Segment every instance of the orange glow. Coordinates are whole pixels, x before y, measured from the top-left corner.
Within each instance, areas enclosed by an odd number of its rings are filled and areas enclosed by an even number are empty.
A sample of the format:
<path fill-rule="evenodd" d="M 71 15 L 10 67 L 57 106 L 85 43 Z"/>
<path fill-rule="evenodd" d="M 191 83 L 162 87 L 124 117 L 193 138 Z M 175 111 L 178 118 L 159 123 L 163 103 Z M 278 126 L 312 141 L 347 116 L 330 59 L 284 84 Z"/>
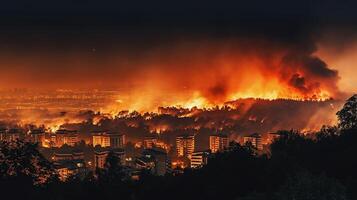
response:
<path fill-rule="evenodd" d="M 183 169 L 187 167 L 186 166 L 184 162 L 180 160 L 175 160 L 177 161 L 172 161 L 171 164 L 173 169 L 179 168 Z"/>
<path fill-rule="evenodd" d="M 173 43 L 169 46 L 160 46 L 150 49 L 146 52 L 119 55 L 113 52 L 107 55 L 110 62 L 102 60 L 91 63 L 76 63 L 77 60 L 87 60 L 85 55 L 71 55 L 75 58 L 67 58 L 69 66 L 75 66 L 76 70 L 67 77 L 57 77 L 51 82 L 54 87 L 60 87 L 62 83 L 74 90 L 82 86 L 95 87 L 97 82 L 103 88 L 110 86 L 118 89 L 107 91 L 108 99 L 96 90 L 80 95 L 63 90 L 59 96 L 58 102 L 69 100 L 78 103 L 73 106 L 74 110 L 80 105 L 84 105 L 83 109 L 99 111 L 100 115 L 89 116 L 95 126 L 104 118 L 113 119 L 124 116 L 133 111 L 158 113 L 158 106 L 167 107 L 172 106 L 184 108 L 212 108 L 224 106 L 226 102 L 242 98 L 281 99 L 322 101 L 332 98 L 340 98 L 340 91 L 338 87 L 339 76 L 334 70 L 316 57 L 313 52 L 296 51 L 288 47 L 276 45 L 266 41 L 243 41 L 233 40 L 205 40 Z M 59 116 L 55 113 L 67 111 L 65 106 L 55 111 L 46 119 L 31 112 L 21 111 L 18 115 L 22 124 L 46 125 L 50 132 L 54 132 L 59 129 L 62 124 L 71 123 L 80 123 L 89 118 L 68 112 Z M 29 65 L 35 65 L 39 62 L 51 65 L 52 55 L 46 55 L 45 59 L 29 56 Z M 150 131 L 159 133 L 170 128 L 164 125 L 155 125 L 155 127 L 150 127 Z M 54 74 L 57 76 L 61 73 L 50 73 L 44 78 L 45 71 L 41 71 L 39 81 L 46 80 Z M 81 102 L 92 98 L 98 100 L 91 104 Z M 33 86 L 46 85 L 36 81 Z M 138 126 L 127 122 L 130 127 Z M 129 112 L 117 114 L 124 110 Z M 13 80 L 26 80 L 17 78 Z M 60 78 L 60 83 L 55 82 Z M 46 105 L 42 106 L 46 109 Z"/>
<path fill-rule="evenodd" d="M 340 92 L 337 86 L 338 77 L 332 69 L 322 64 L 316 67 L 305 63 L 305 60 L 287 62 L 287 56 L 296 55 L 288 50 L 279 48 L 266 50 L 261 44 L 246 50 L 239 43 L 235 46 L 231 44 L 206 43 L 197 47 L 192 45 L 179 45 L 168 54 L 160 49 L 149 54 L 149 56 L 143 58 L 139 65 L 144 65 L 145 69 L 135 74 L 135 79 L 129 78 L 133 85 L 129 91 L 118 94 L 117 100 L 102 111 L 117 113 L 121 110 L 151 111 L 157 111 L 158 106 L 173 106 L 187 108 L 204 108 L 217 106 L 222 106 L 225 102 L 243 98 L 280 99 L 307 100 L 321 101 L 333 98 Z M 308 59 L 319 62 L 318 58 L 308 54 L 303 54 Z M 319 67 L 326 75 L 322 75 L 312 69 Z"/>
<path fill-rule="evenodd" d="M 357 90 L 357 80 L 355 76 L 356 70 L 355 65 L 357 61 L 357 42 L 352 42 L 346 45 L 343 49 L 339 48 L 334 44 L 327 44 L 332 41 L 319 44 L 319 49 L 316 54 L 320 57 L 328 62 L 332 66 L 337 69 L 341 78 L 338 83 L 339 88 L 343 91 L 347 93 L 355 93 Z"/>

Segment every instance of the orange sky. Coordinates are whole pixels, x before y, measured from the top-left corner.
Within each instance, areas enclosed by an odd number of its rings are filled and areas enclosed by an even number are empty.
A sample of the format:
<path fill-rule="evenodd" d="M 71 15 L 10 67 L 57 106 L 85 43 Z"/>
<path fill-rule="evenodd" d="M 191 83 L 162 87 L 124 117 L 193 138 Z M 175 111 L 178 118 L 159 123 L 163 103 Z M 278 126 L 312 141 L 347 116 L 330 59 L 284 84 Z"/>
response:
<path fill-rule="evenodd" d="M 319 56 L 327 62 L 331 66 L 339 71 L 340 79 L 338 83 L 339 88 L 343 91 L 350 93 L 357 93 L 357 79 L 356 75 L 357 71 L 357 41 L 349 44 L 341 49 L 335 49 L 332 45 L 320 44 L 317 54 Z"/>
<path fill-rule="evenodd" d="M 328 45 L 320 46 L 316 55 L 320 56 L 327 63 L 327 67 L 313 56 L 313 51 L 283 44 L 275 44 L 269 41 L 248 39 L 243 40 L 231 39 L 217 40 L 202 39 L 198 40 L 178 40 L 167 45 L 155 45 L 149 48 L 127 49 L 118 43 L 113 47 L 107 49 L 103 47 L 83 48 L 70 48 L 66 51 L 58 50 L 54 47 L 35 49 L 28 51 L 24 48 L 20 51 L 2 51 L 0 55 L 0 65 L 2 69 L 0 76 L 0 88 L 11 88 L 18 87 L 44 89 L 51 88 L 102 88 L 113 87 L 125 89 L 125 93 L 131 104 L 143 105 L 139 101 L 152 102 L 158 102 L 167 105 L 174 99 L 176 104 L 190 105 L 194 101 L 198 104 L 220 104 L 226 101 L 238 98 L 254 97 L 261 98 L 310 98 L 314 96 L 318 98 L 336 97 L 340 91 L 349 92 L 355 89 L 356 81 L 352 74 L 356 53 L 357 46 L 355 45 L 340 53 L 333 52 Z M 333 69 L 338 69 L 339 80 L 335 77 Z"/>

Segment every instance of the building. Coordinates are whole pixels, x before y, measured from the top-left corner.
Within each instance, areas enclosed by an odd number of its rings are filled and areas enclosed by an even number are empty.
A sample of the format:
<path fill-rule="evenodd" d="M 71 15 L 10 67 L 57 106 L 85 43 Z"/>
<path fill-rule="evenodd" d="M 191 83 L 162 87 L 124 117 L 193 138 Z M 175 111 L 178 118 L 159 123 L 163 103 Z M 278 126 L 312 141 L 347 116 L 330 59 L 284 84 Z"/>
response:
<path fill-rule="evenodd" d="M 72 149 L 64 149 L 62 148 L 58 150 L 53 154 L 52 159 L 55 162 L 57 162 L 65 160 L 84 160 L 84 152 L 80 150 Z"/>
<path fill-rule="evenodd" d="M 34 129 L 29 131 L 27 137 L 29 142 L 33 143 L 37 143 L 39 146 L 43 146 L 43 145 L 45 138 L 45 134 L 44 130 L 40 129 Z"/>
<path fill-rule="evenodd" d="M 161 141 L 157 141 L 157 144 L 156 142 L 155 147 L 163 149 L 167 152 L 169 152 L 171 147 L 169 146 L 171 145 L 164 143 L 166 142 Z"/>
<path fill-rule="evenodd" d="M 211 135 L 209 138 L 209 146 L 212 153 L 215 153 L 219 151 L 223 151 L 224 149 L 228 148 L 229 144 L 228 136 L 226 135 L 219 134 L 217 135 Z"/>
<path fill-rule="evenodd" d="M 194 135 L 182 135 L 176 137 L 176 142 L 177 156 L 180 157 L 185 157 L 190 158 L 195 149 L 195 139 Z"/>
<path fill-rule="evenodd" d="M 22 130 L 13 128 L 14 129 L 8 129 L 10 130 L 4 129 L 0 129 L 0 137 L 1 141 L 8 141 L 6 142 L 14 141 L 18 140 L 22 138 L 23 134 Z"/>
<path fill-rule="evenodd" d="M 56 134 L 54 134 L 50 133 L 49 136 L 49 146 L 52 147 L 57 147 L 56 140 L 57 142 L 57 139 Z"/>
<path fill-rule="evenodd" d="M 166 152 L 163 150 L 161 150 L 153 148 L 154 149 L 148 149 L 143 152 L 141 157 L 137 158 L 136 159 L 135 164 L 137 169 L 145 169 L 150 170 L 151 173 L 158 176 L 163 176 L 167 173 L 171 173 L 171 162 L 168 157 Z"/>
<path fill-rule="evenodd" d="M 56 147 L 60 147 L 65 144 L 71 146 L 75 146 L 75 144 L 79 142 L 78 135 L 77 131 L 76 130 L 72 130 L 60 129 L 56 131 L 55 136 L 55 143 Z"/>
<path fill-rule="evenodd" d="M 98 145 L 102 147 L 110 147 L 110 139 L 109 135 L 105 132 L 97 132 L 92 134 L 92 141 L 93 139 L 92 143 L 94 147 Z"/>
<path fill-rule="evenodd" d="M 125 144 L 125 135 L 117 133 L 98 132 L 94 133 L 93 133 L 92 137 L 93 141 L 93 145 L 94 147 L 98 145 L 102 147 L 120 148 L 124 148 Z"/>
<path fill-rule="evenodd" d="M 73 175 L 78 175 L 83 178 L 87 171 L 86 165 L 84 159 L 84 153 L 83 151 L 67 147 L 65 148 L 61 148 L 56 151 L 52 157 L 54 167 L 59 176 L 60 180 L 64 181 L 69 177 Z"/>
<path fill-rule="evenodd" d="M 267 139 L 266 143 L 269 144 L 273 143 L 273 142 L 281 137 L 281 134 L 279 133 L 268 133 L 267 135 Z"/>
<path fill-rule="evenodd" d="M 154 136 L 146 136 L 143 141 L 143 145 L 144 149 L 151 149 L 156 146 L 156 145 L 158 141 L 156 137 Z"/>
<path fill-rule="evenodd" d="M 135 159 L 135 167 L 140 170 L 141 170 L 145 169 L 151 171 L 149 172 L 154 173 L 155 163 L 155 161 L 153 157 L 149 155 L 144 155 Z"/>
<path fill-rule="evenodd" d="M 0 128 L 0 141 L 6 141 L 6 135 L 7 129 L 5 128 Z"/>
<path fill-rule="evenodd" d="M 106 152 L 108 151 L 95 151 L 94 154 L 94 164 L 95 168 L 104 168 L 105 162 L 106 162 L 106 158 L 109 152 L 110 151 Z"/>
<path fill-rule="evenodd" d="M 153 148 L 153 149 L 146 150 L 143 154 L 147 156 L 152 156 L 154 159 L 155 164 L 154 173 L 155 175 L 162 176 L 166 174 L 171 172 L 171 162 L 167 154 L 164 149 L 157 149 Z"/>
<path fill-rule="evenodd" d="M 57 173 L 58 174 L 61 181 L 64 181 L 73 175 L 79 175 L 80 177 L 84 177 L 87 172 L 87 169 L 84 161 L 82 160 L 62 160 L 54 163 L 54 168 Z"/>
<path fill-rule="evenodd" d="M 78 134 L 69 134 L 65 136 L 64 137 L 64 144 L 66 144 L 70 146 L 75 146 L 75 143 L 76 145 L 79 141 L 78 136 Z"/>
<path fill-rule="evenodd" d="M 112 150 L 114 153 L 118 158 L 121 165 L 125 165 L 125 151 L 122 149 L 111 149 L 108 147 L 100 147 L 96 146 L 94 152 L 94 167 L 97 168 L 104 168 L 105 163 L 108 155 Z"/>
<path fill-rule="evenodd" d="M 250 144 L 258 150 L 263 150 L 262 137 L 260 134 L 256 133 L 253 134 L 248 136 L 244 136 L 243 139 L 244 146 L 245 145 Z"/>
<path fill-rule="evenodd" d="M 201 151 L 199 152 L 193 152 L 191 157 L 190 160 L 190 164 L 191 168 L 199 168 L 207 164 L 209 155 L 209 152 L 205 151 Z"/>

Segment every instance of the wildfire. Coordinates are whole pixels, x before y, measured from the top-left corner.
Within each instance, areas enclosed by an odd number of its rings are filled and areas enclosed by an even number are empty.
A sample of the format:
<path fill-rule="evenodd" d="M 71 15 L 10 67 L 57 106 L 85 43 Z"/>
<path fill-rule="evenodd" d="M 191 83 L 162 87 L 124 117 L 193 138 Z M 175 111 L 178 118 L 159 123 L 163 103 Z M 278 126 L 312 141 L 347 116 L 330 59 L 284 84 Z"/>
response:
<path fill-rule="evenodd" d="M 48 128 L 51 133 L 55 133 L 56 131 L 60 129 L 60 125 L 56 124 L 54 125 L 48 126 Z"/>
<path fill-rule="evenodd" d="M 212 105 L 214 104 L 209 103 L 209 101 L 202 96 L 201 95 L 198 91 L 195 91 L 192 96 L 191 98 L 190 98 L 186 101 L 181 102 L 173 103 L 174 106 L 179 107 L 186 108 L 190 108 L 190 109 L 194 107 L 199 108 L 205 108 L 214 106 Z"/>
<path fill-rule="evenodd" d="M 134 59 L 128 58 L 123 64 L 119 59 L 112 62 L 128 70 L 121 70 L 120 79 L 112 78 L 101 81 L 105 82 L 123 85 L 122 89 L 104 92 L 93 92 L 79 97 L 75 94 L 71 101 L 75 101 L 77 105 L 89 105 L 84 108 L 95 111 L 91 114 L 63 112 L 54 112 L 49 115 L 45 112 L 36 115 L 32 112 L 21 112 L 14 117 L 21 119 L 25 125 L 29 123 L 39 125 L 45 124 L 52 133 L 59 129 L 61 124 L 72 123 L 80 123 L 87 120 L 95 125 L 100 126 L 103 119 L 117 120 L 125 120 L 127 116 L 135 118 L 137 113 L 148 122 L 159 113 L 158 107 L 165 107 L 184 108 L 178 116 L 182 117 L 195 117 L 200 112 L 209 110 L 214 111 L 229 106 L 229 102 L 246 98 L 270 100 L 283 99 L 302 101 L 324 101 L 339 96 L 340 91 L 337 85 L 339 78 L 337 71 L 331 68 L 322 60 L 314 55 L 313 50 L 296 47 L 281 46 L 267 42 L 247 41 L 198 41 L 185 44 L 179 43 L 163 49 L 153 49 L 149 52 L 138 55 Z M 156 122 L 150 130 L 157 133 L 164 132 L 172 127 Z M 132 128 L 138 128 L 138 123 L 125 123 Z M 230 118 L 238 119 L 242 113 L 236 113 Z M 267 119 L 259 118 L 252 120 L 263 123 Z M 54 99 L 56 103 L 63 101 L 63 97 Z M 222 126 L 206 124 L 208 126 Z M 112 75 L 116 75 L 114 70 Z M 192 125 L 196 129 L 200 128 Z M 243 108 L 248 110 L 247 106 Z"/>
<path fill-rule="evenodd" d="M 320 91 L 309 96 L 302 94 L 292 92 L 288 90 L 284 92 L 281 92 L 287 89 L 282 89 L 282 91 L 276 90 L 279 86 L 270 91 L 254 92 L 255 91 L 244 93 L 239 92 L 234 94 L 230 97 L 230 100 L 241 99 L 249 98 L 258 99 L 274 100 L 279 99 L 287 99 L 299 101 L 306 101 L 304 100 L 313 101 L 324 101 L 332 98 L 328 91 Z"/>
<path fill-rule="evenodd" d="M 218 102 L 213 102 L 209 99 L 203 96 L 199 91 L 195 91 L 190 97 L 182 97 L 187 100 L 185 100 L 174 102 L 176 101 L 153 104 L 150 101 L 146 102 L 141 101 L 141 103 L 136 102 L 132 105 L 129 106 L 132 111 L 141 111 L 145 112 L 148 111 L 155 112 L 158 107 L 162 106 L 166 107 L 173 106 L 178 108 L 182 108 L 193 109 L 191 108 L 207 109 L 215 107 L 222 107 L 226 102 L 233 101 L 239 99 L 259 99 L 272 100 L 281 99 L 301 101 L 325 101 L 331 99 L 332 97 L 328 91 L 322 90 L 308 95 L 299 93 L 288 88 L 284 88 L 283 85 L 267 83 L 267 85 L 271 85 L 260 89 L 256 87 L 248 88 L 243 92 L 234 92 L 228 96 L 230 97 Z M 111 118 L 115 118 L 118 114 L 120 110 L 120 107 L 114 107 L 112 106 L 107 108 L 107 112 L 110 114 Z M 149 108 L 153 108 L 148 110 L 144 109 L 143 108 Z M 124 103 L 122 99 L 120 103 Z M 126 109 L 123 106 L 122 109 Z"/>

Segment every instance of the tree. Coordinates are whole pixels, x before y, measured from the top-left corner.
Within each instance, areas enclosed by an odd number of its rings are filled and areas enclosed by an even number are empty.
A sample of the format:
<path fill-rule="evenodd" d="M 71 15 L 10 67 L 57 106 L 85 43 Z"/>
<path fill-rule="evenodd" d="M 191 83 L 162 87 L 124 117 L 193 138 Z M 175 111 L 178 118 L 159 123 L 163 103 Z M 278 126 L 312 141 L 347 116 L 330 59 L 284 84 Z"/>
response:
<path fill-rule="evenodd" d="M 335 180 L 322 175 L 316 176 L 305 172 L 303 173 L 299 173 L 294 176 L 290 177 L 286 183 L 281 187 L 277 194 L 277 199 L 280 200 L 347 200 L 346 194 L 344 186 Z"/>
<path fill-rule="evenodd" d="M 50 162 L 45 159 L 37 149 L 37 145 L 17 140 L 18 141 L 6 142 L 0 142 L 0 179 L 3 180 L 12 180 L 10 179 L 21 177 L 31 181 L 33 185 L 40 185 L 56 180 L 57 177 L 55 171 Z"/>
<path fill-rule="evenodd" d="M 339 128 L 344 129 L 352 129 L 357 128 L 357 94 L 355 94 L 347 100 L 342 109 L 336 113 L 338 117 L 339 123 Z"/>
<path fill-rule="evenodd" d="M 98 176 L 98 180 L 103 183 L 120 183 L 124 177 L 123 168 L 120 163 L 120 159 L 118 157 L 113 151 L 110 151 L 107 156 L 105 164 L 103 169 L 97 169 Z"/>
<path fill-rule="evenodd" d="M 337 138 L 340 134 L 339 130 L 337 126 L 333 126 L 323 125 L 320 130 L 320 131 L 317 132 L 316 135 L 317 140 L 320 141 L 324 140 Z"/>

